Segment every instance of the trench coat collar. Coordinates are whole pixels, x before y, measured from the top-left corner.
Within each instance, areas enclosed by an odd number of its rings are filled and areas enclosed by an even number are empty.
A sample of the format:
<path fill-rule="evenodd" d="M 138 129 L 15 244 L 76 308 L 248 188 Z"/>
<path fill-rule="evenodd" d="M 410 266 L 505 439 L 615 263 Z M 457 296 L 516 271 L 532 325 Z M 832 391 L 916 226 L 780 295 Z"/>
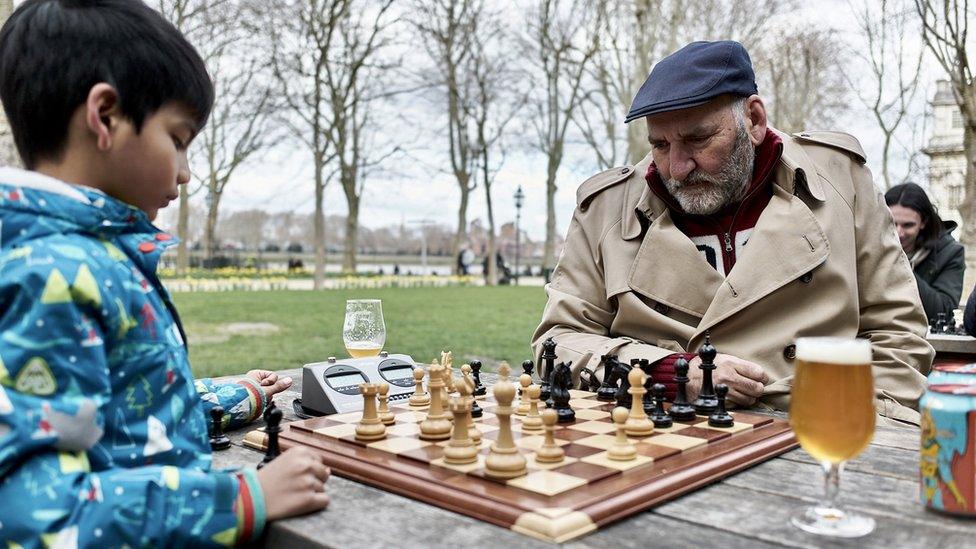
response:
<path fill-rule="evenodd" d="M 742 251 L 728 277 L 724 278 L 705 260 L 689 238 L 676 227 L 666 207 L 650 224 L 629 273 L 628 285 L 636 292 L 656 302 L 701 318 L 696 336 L 774 291 L 806 274 L 825 261 L 829 252 L 829 245 L 822 227 L 804 201 L 787 190 L 793 186 L 780 183 L 773 186 L 773 196 L 758 220 L 748 244 Z"/>

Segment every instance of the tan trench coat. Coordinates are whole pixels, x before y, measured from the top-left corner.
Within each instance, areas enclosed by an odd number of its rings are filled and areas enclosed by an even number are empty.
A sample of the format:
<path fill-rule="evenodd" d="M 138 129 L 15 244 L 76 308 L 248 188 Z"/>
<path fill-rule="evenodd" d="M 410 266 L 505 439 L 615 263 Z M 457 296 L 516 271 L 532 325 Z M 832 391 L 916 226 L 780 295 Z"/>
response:
<path fill-rule="evenodd" d="M 925 339 L 926 322 L 912 270 L 896 236 L 891 216 L 864 163 L 864 154 L 857 140 L 848 135 L 830 131 L 780 135 L 784 143 L 783 154 L 775 169 L 774 194 L 726 279 L 707 263 L 688 237 L 677 229 L 664 203 L 650 191 L 644 177 L 651 155 L 632 167 L 614 168 L 589 179 L 578 189 L 577 204 L 560 260 L 547 287 L 548 303 L 532 343 L 538 358 L 542 341 L 551 336 L 556 340 L 558 361 L 572 360 L 576 377 L 584 365 L 594 370 L 603 354 L 616 353 L 624 363 L 635 357 L 656 361 L 675 351 L 698 349 L 708 329 L 718 351 L 755 362 L 765 368 L 770 380 L 758 405 L 787 411 L 793 373 L 794 339 L 801 336 L 859 336 L 872 340 L 877 413 L 893 419 L 918 424 L 917 404 L 935 352 Z"/>

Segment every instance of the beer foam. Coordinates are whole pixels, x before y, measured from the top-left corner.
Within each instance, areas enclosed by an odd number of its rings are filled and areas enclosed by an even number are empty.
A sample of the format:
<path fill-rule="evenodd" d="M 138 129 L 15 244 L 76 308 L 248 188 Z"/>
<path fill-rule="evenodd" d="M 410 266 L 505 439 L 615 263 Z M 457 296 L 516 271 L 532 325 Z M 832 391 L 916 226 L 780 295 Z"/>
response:
<path fill-rule="evenodd" d="M 871 364 L 872 358 L 870 341 L 863 339 L 855 339 L 828 337 L 807 337 L 796 339 L 796 358 L 808 362 L 817 362 L 850 365 Z"/>

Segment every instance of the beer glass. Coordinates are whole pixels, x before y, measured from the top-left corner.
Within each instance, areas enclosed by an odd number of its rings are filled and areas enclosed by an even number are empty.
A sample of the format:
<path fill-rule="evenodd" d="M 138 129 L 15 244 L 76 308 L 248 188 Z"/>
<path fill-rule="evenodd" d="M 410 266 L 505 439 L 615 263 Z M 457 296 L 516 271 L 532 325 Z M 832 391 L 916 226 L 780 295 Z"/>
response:
<path fill-rule="evenodd" d="M 385 342 L 386 332 L 380 299 L 357 299 L 355 300 L 347 300 L 346 305 L 343 333 L 343 341 L 346 349 L 351 357 L 356 358 L 375 356 L 379 354 Z"/>
<path fill-rule="evenodd" d="M 842 510 L 836 503 L 841 471 L 844 462 L 858 455 L 872 440 L 875 424 L 874 393 L 870 342 L 862 339 L 820 338 L 800 338 L 796 341 L 795 370 L 789 417 L 790 424 L 802 448 L 822 464 L 825 474 L 825 497 L 821 503 L 804 509 L 792 518 L 792 523 L 802 530 L 816 534 L 848 538 L 866 535 L 874 531 L 874 519 Z"/>

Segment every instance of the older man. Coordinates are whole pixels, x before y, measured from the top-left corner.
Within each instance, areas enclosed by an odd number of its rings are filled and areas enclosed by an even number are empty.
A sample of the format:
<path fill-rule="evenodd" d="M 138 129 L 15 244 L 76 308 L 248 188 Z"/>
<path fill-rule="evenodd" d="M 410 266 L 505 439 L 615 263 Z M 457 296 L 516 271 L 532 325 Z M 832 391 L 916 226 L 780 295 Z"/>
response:
<path fill-rule="evenodd" d="M 572 360 L 577 377 L 582 368 L 599 371 L 601 355 L 616 354 L 622 362 L 641 357 L 655 363 L 652 377 L 658 382 L 672 383 L 674 361 L 701 346 L 706 330 L 720 353 L 713 379 L 730 387 L 729 400 L 738 405 L 788 409 L 797 336 L 863 337 L 872 340 L 878 414 L 894 419 L 918 424 L 917 404 L 934 352 L 924 339 L 926 323 L 912 271 L 896 237 L 890 214 L 864 165 L 865 155 L 855 137 L 831 131 L 786 135 L 769 127 L 764 102 L 758 95 L 749 53 L 737 42 L 693 42 L 657 64 L 636 96 L 627 121 L 646 118 L 651 153 L 635 166 L 610 169 L 584 182 L 577 192 L 577 204 L 560 261 L 547 288 L 549 300 L 533 342 L 538 356 L 543 340 L 554 337 L 559 360 Z M 701 372 L 693 358 L 688 389 L 693 398 L 701 384 Z"/>

